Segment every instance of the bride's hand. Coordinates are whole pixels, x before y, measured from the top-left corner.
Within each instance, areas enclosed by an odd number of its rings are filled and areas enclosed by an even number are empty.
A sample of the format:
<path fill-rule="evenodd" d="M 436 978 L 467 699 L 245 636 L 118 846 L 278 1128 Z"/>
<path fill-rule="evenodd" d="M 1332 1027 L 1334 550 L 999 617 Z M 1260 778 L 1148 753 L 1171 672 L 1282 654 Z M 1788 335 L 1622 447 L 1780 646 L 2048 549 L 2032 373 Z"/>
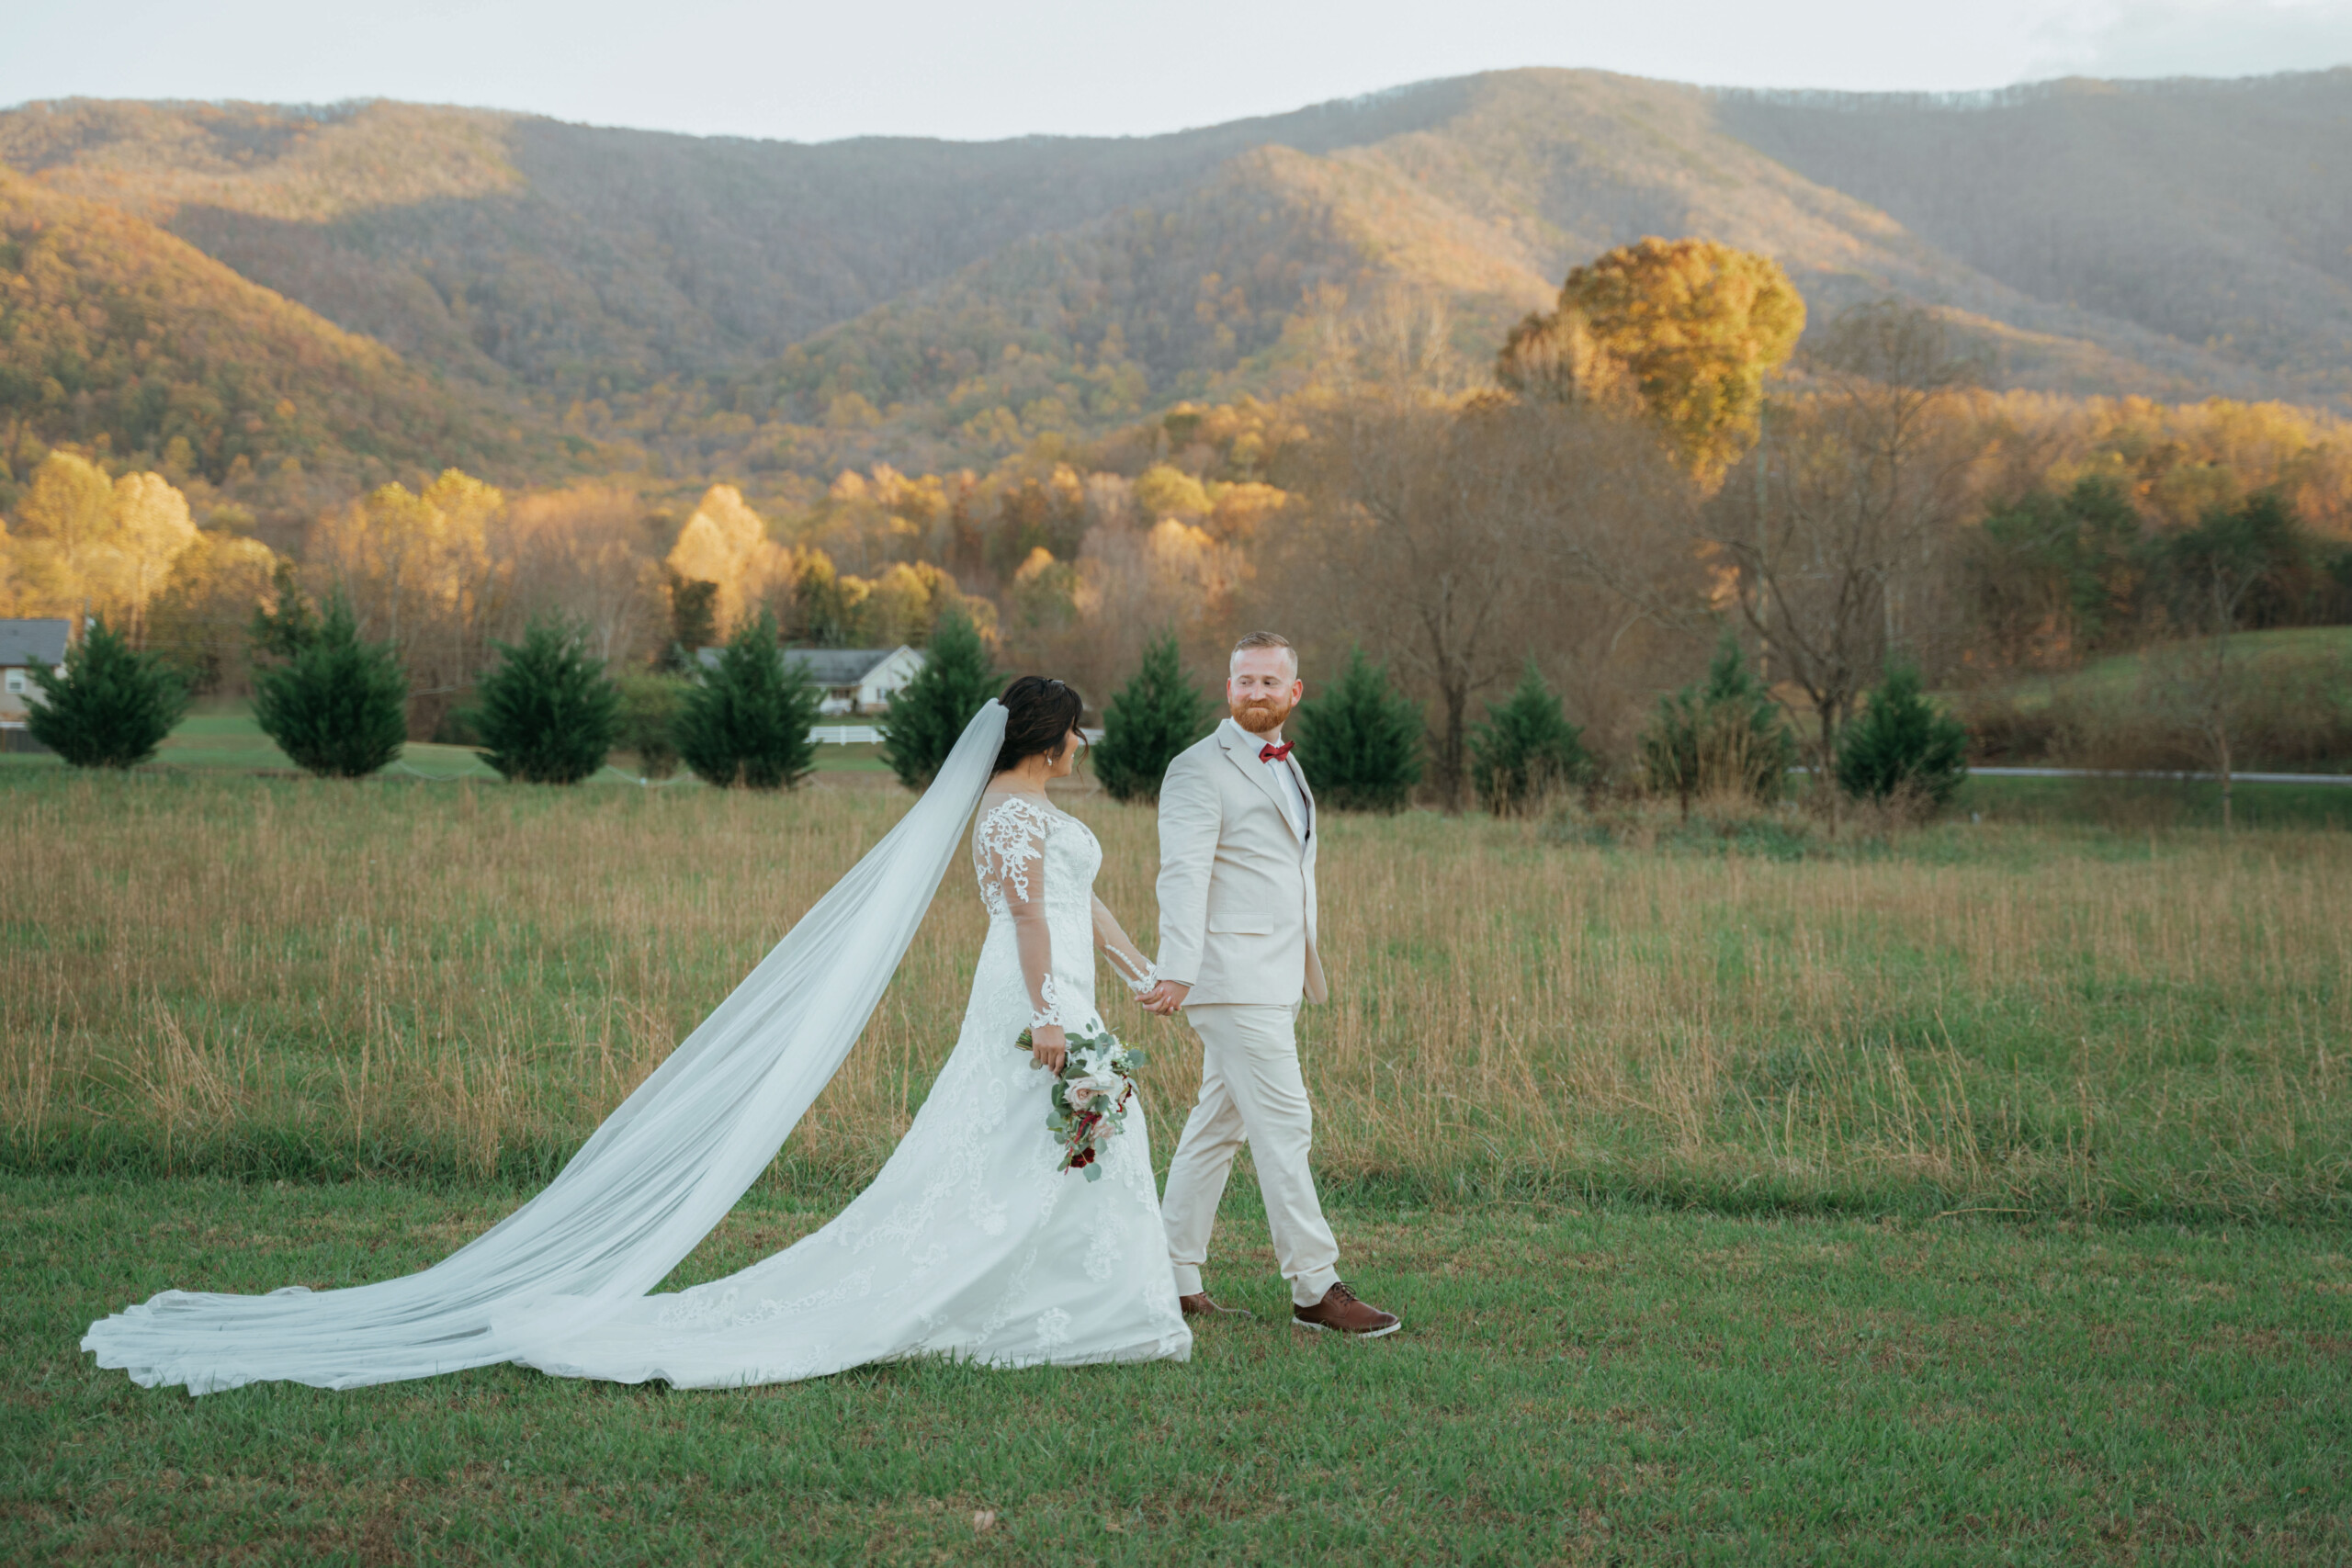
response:
<path fill-rule="evenodd" d="M 1033 1030 L 1032 1064 L 1057 1074 L 1062 1070 L 1067 1057 L 1066 1031 L 1059 1025 L 1048 1025 Z"/>

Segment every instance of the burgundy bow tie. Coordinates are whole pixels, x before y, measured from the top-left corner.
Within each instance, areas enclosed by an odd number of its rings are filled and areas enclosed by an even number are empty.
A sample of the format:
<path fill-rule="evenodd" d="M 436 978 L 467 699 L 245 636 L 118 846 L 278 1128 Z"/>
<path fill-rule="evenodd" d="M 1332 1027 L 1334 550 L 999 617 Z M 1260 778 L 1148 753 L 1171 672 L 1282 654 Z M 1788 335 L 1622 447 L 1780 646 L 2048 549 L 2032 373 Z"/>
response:
<path fill-rule="evenodd" d="M 1285 760 L 1289 757 L 1294 746 L 1290 741 L 1278 744 L 1270 743 L 1262 746 L 1260 755 L 1261 761 L 1276 761 Z"/>

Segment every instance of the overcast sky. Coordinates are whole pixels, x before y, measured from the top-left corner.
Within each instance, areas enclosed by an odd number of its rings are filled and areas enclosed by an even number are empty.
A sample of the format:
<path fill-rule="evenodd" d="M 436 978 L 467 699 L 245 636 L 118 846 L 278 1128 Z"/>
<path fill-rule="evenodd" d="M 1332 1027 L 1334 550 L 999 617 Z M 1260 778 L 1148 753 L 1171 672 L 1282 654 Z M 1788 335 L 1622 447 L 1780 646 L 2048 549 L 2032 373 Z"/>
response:
<path fill-rule="evenodd" d="M 0 104 L 74 96 L 327 102 L 370 96 L 522 109 L 589 123 L 810 141 L 874 133 L 978 139 L 1031 133 L 1145 134 L 1286 109 L 1432 77 L 1523 65 L 1581 66 L 1702 84 L 1875 90 L 1966 90 L 2063 75 L 2237 75 L 2352 64 L 2352 0 L 1201 0 L 1149 6 L 1116 0 L 0 0 Z"/>

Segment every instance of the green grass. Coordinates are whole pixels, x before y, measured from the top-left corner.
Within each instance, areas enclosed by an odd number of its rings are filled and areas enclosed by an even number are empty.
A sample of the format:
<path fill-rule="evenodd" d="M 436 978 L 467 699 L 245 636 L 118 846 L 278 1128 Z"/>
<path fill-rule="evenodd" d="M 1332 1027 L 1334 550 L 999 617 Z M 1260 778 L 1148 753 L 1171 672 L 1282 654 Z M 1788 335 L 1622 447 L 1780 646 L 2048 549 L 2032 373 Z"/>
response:
<path fill-rule="evenodd" d="M 1205 1331 L 1191 1364 L 1006 1373 L 938 1363 L 876 1367 L 800 1386 L 694 1393 L 568 1382 L 510 1368 L 345 1393 L 263 1384 L 195 1401 L 96 1370 L 74 1347 L 88 1319 L 170 1285 L 245 1291 L 362 1282 L 429 1263 L 513 1205 L 509 1189 L 0 1178 L 0 1325 L 15 1358 L 0 1398 L 0 1559 L 14 1562 L 1566 1562 L 1579 1563 L 2341 1562 L 2352 1559 L 2352 1268 L 2341 1233 L 2307 1229 L 2094 1228 L 1963 1213 L 1924 1222 L 1723 1217 L 1636 1207 L 1335 1210 L 1351 1277 L 1408 1318 L 1404 1334 L 1367 1344 L 1295 1335 L 1244 1182 L 1228 1203 L 1211 1286 L 1261 1317 Z M 817 1224 L 830 1202 L 769 1190 L 749 1197 L 672 1284 L 740 1269 Z"/>
<path fill-rule="evenodd" d="M 2023 778 L 1973 775 L 1953 802 L 1954 813 L 1977 813 L 1984 821 L 2052 827 L 2083 825 L 2126 830 L 2218 829 L 2221 821 L 2221 787 L 2212 781 L 2114 778 Z M 2341 830 L 2352 827 L 2352 785 L 2256 784 L 2233 783 L 2233 817 L 2241 829 Z"/>
<path fill-rule="evenodd" d="M 296 765 L 259 729 L 244 699 L 218 699 L 198 704 L 159 747 L 158 754 L 142 771 L 185 771 L 226 773 L 297 773 Z M 467 778 L 497 782 L 501 777 L 469 747 L 411 741 L 381 776 L 431 779 L 439 783 Z M 879 745 L 820 745 L 815 768 L 823 773 L 888 774 Z M 635 783 L 635 758 L 628 753 L 615 753 L 614 762 L 589 782 L 603 784 Z M 35 752 L 0 753 L 0 766 L 38 769 L 62 767 L 55 756 Z M 682 787 L 702 787 L 689 775 L 672 781 Z"/>
<path fill-rule="evenodd" d="M 2133 652 L 2096 659 L 2072 671 L 2024 678 L 2012 688 L 2018 707 L 2028 710 L 2046 706 L 2064 696 L 2093 704 L 2114 704 L 2129 698 L 2141 685 L 2143 654 Z M 2325 659 L 2352 660 L 2352 626 L 2310 626 L 2241 633 L 2236 636 L 2237 657 L 2257 670 L 2268 662 L 2298 662 Z"/>

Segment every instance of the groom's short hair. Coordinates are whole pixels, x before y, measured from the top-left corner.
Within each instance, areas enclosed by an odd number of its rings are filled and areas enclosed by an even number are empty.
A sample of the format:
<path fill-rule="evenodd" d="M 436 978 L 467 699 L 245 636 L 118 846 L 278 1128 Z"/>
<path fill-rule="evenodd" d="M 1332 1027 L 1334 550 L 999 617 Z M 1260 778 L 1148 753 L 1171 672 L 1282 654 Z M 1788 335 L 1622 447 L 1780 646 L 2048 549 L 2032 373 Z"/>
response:
<path fill-rule="evenodd" d="M 1292 671 L 1295 675 L 1298 668 L 1298 660 L 1295 650 L 1286 638 L 1277 633 L 1267 631 L 1254 631 L 1242 636 L 1234 646 L 1231 653 L 1236 656 L 1245 651 L 1259 649 L 1279 649 L 1287 651 Z"/>

